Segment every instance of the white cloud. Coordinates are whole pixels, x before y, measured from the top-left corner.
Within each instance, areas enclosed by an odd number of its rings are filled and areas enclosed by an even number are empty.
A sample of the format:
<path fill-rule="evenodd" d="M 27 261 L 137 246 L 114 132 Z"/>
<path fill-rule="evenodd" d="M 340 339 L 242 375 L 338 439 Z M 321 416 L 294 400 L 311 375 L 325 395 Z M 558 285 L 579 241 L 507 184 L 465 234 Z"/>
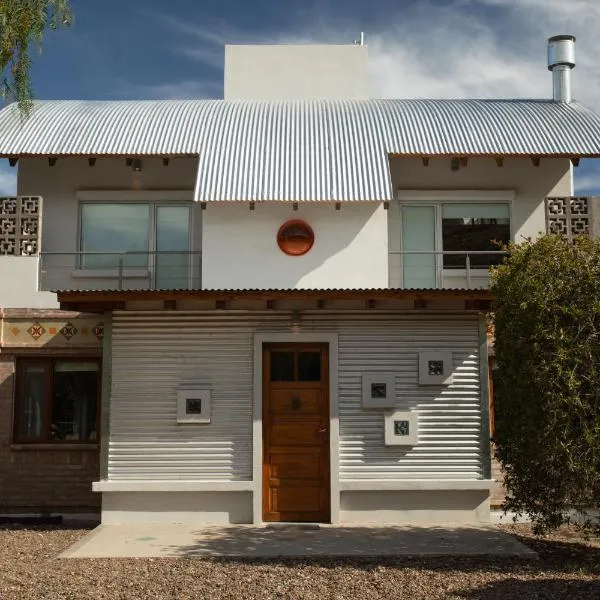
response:
<path fill-rule="evenodd" d="M 16 195 L 17 181 L 17 173 L 16 168 L 10 167 L 7 160 L 0 160 L 0 196 L 12 196 Z"/>

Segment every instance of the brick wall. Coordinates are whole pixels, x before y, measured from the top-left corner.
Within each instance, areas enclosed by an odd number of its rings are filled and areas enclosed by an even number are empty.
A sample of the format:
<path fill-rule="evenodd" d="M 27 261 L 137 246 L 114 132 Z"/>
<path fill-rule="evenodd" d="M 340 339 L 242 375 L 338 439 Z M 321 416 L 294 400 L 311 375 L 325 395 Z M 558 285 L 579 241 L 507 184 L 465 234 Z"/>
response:
<path fill-rule="evenodd" d="M 0 354 L 0 513 L 39 512 L 99 512 L 101 496 L 91 491 L 91 482 L 99 479 L 99 452 L 98 448 L 88 449 L 53 449 L 49 446 L 32 448 L 25 445 L 12 445 L 13 399 L 15 356 L 2 350 Z"/>

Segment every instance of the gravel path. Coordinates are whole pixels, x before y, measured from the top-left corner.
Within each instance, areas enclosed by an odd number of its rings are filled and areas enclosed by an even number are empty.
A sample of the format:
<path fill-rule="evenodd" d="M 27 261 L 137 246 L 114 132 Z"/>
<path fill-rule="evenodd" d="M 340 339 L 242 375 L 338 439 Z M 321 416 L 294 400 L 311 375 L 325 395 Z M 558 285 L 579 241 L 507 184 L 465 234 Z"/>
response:
<path fill-rule="evenodd" d="M 55 560 L 59 553 L 86 534 L 88 530 L 59 527 L 29 528 L 0 528 L 0 600 L 59 599 L 113 600 L 162 599 L 313 599 L 317 600 L 440 599 L 450 600 L 467 599 L 600 599 L 600 541 L 586 542 L 568 529 L 546 538 L 537 539 L 530 534 L 527 526 L 503 526 L 505 530 L 514 534 L 540 554 L 540 561 L 494 558 L 435 558 L 291 560 L 163 559 L 109 559 Z"/>

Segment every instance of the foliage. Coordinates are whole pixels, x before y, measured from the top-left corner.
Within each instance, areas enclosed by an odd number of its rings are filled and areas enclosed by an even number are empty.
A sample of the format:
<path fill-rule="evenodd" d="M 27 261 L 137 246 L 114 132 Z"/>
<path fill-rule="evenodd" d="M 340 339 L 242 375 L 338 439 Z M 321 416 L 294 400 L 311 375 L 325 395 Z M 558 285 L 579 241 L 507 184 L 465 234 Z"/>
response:
<path fill-rule="evenodd" d="M 491 272 L 494 301 L 495 349 L 498 371 L 495 387 L 495 433 L 496 455 L 505 469 L 505 483 L 509 494 L 504 509 L 530 515 L 538 532 L 556 528 L 569 520 L 569 512 L 574 510 L 586 528 L 597 529 L 599 523 L 592 518 L 600 507 L 600 242 L 583 236 L 570 243 L 561 236 L 545 236 L 536 241 L 510 247 L 509 259 Z"/>
<path fill-rule="evenodd" d="M 22 116 L 27 116 L 32 108 L 32 91 L 30 81 L 30 68 L 31 64 L 30 51 L 31 44 L 37 44 L 40 50 L 44 32 L 48 29 L 56 29 L 60 27 L 68 27 L 73 23 L 69 0 L 0 0 L 0 54 L 1 92 L 6 99 L 18 101 Z"/>

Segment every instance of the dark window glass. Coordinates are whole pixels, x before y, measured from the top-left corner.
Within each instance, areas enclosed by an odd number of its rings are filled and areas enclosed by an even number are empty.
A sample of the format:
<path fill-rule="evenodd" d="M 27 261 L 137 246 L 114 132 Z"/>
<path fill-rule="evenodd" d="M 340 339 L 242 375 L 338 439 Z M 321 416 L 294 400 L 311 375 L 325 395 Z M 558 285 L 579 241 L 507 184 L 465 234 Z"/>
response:
<path fill-rule="evenodd" d="M 321 353 L 317 351 L 315 352 L 299 352 L 298 357 L 298 381 L 321 381 Z"/>
<path fill-rule="evenodd" d="M 274 351 L 270 353 L 271 366 L 271 381 L 294 381 L 294 352 Z"/>
<path fill-rule="evenodd" d="M 47 365 L 31 363 L 29 364 L 24 364 L 21 371 L 19 428 L 18 435 L 22 438 L 40 438 L 42 434 L 42 427 L 44 416 L 47 382 Z"/>
<path fill-rule="evenodd" d="M 20 360 L 17 364 L 18 379 L 19 383 L 16 399 L 16 416 L 18 427 L 15 432 L 16 441 L 31 442 L 85 442 L 96 441 L 98 437 L 97 421 L 100 375 L 100 364 L 98 360 L 36 359 L 32 360 Z"/>
<path fill-rule="evenodd" d="M 96 362 L 57 360 L 54 365 L 54 371 L 52 397 L 52 414 L 50 436 L 52 440 L 83 441 L 92 441 L 97 439 L 96 424 L 99 367 Z"/>
<path fill-rule="evenodd" d="M 510 223 L 508 218 L 443 218 L 442 223 L 443 251 L 499 251 L 502 244 L 507 244 L 510 240 Z M 470 262 L 471 268 L 487 268 L 491 265 L 500 264 L 503 259 L 502 255 L 470 255 Z M 443 255 L 443 268 L 466 269 L 466 259 L 465 255 Z"/>

